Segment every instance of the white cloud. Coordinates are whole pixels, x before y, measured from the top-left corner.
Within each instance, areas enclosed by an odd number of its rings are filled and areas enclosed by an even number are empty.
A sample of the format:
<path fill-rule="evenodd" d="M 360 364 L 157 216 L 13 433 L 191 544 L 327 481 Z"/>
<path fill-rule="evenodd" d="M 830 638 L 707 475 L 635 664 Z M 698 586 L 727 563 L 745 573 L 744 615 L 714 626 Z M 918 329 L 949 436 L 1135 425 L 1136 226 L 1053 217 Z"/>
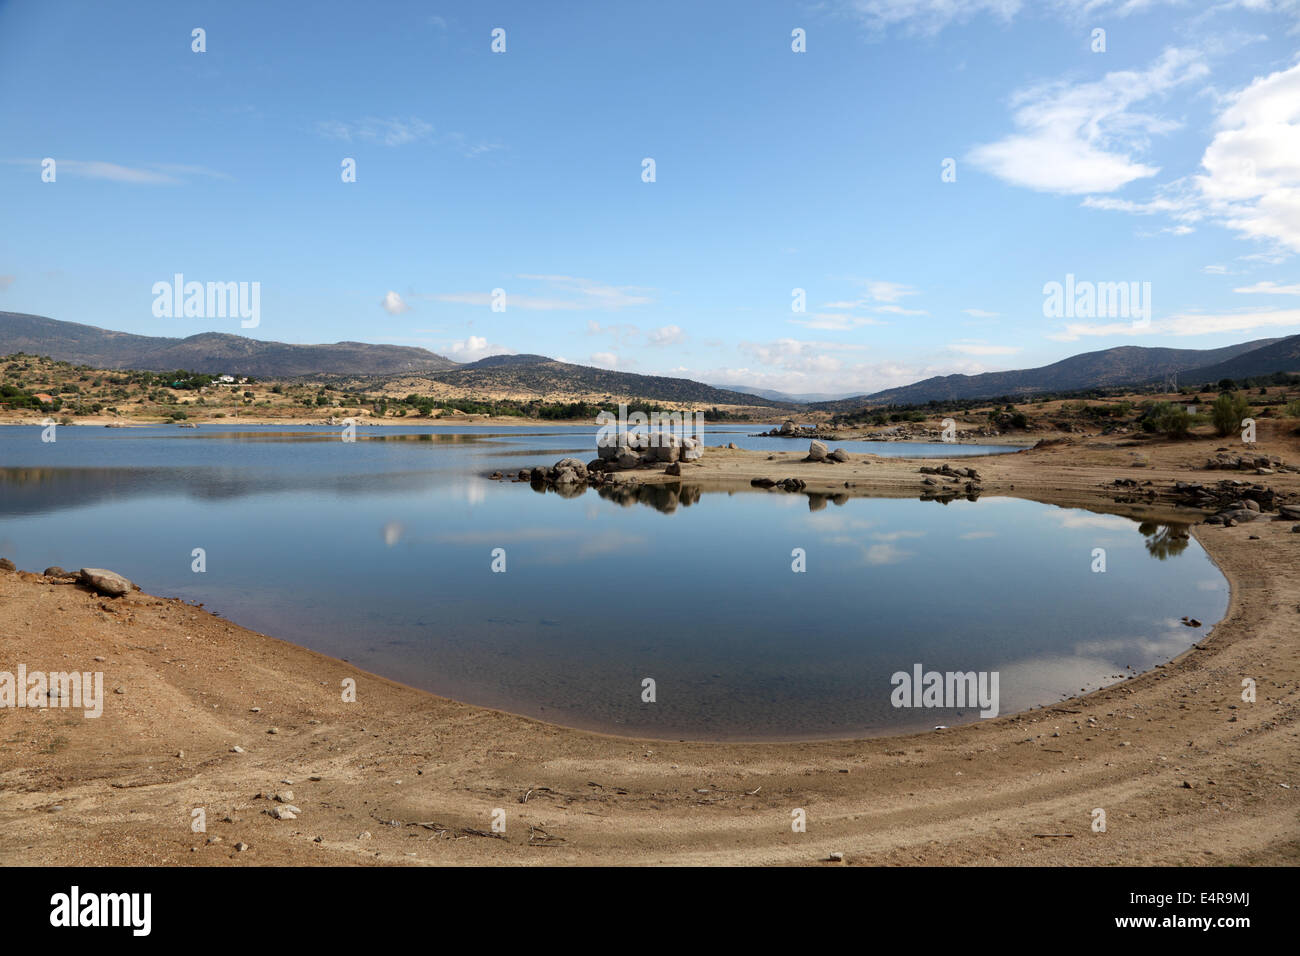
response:
<path fill-rule="evenodd" d="M 1059 341 L 1076 341 L 1082 337 L 1156 335 L 1189 336 L 1248 331 L 1255 329 L 1293 326 L 1300 330 L 1300 309 L 1285 310 L 1244 310 L 1219 314 L 1185 313 L 1170 316 L 1143 327 L 1130 322 L 1122 322 L 1093 325 L 1079 323 L 1069 324 L 1058 333 L 1049 334 L 1047 338 Z"/>
<path fill-rule="evenodd" d="M 868 325 L 883 325 L 888 324 L 880 320 L 866 316 L 859 316 L 842 313 L 819 313 L 809 313 L 806 318 L 792 318 L 790 322 L 810 329 L 842 331 Z"/>
<path fill-rule="evenodd" d="M 390 290 L 385 294 L 380 303 L 383 309 L 391 315 L 398 315 L 410 311 L 410 307 L 397 292 Z"/>
<path fill-rule="evenodd" d="M 512 350 L 499 345 L 489 344 L 486 338 L 472 335 L 464 340 L 451 343 L 446 350 L 449 357 L 453 357 L 456 361 L 471 362 L 491 355 L 508 354 L 513 354 Z"/>
<path fill-rule="evenodd" d="M 1200 194 L 1213 215 L 1231 229 L 1249 238 L 1276 242 L 1293 252 L 1300 252 L 1300 63 L 1288 69 L 1254 80 L 1249 86 L 1230 97 L 1216 124 L 1217 132 L 1201 158 L 1205 173 L 1194 178 Z"/>
<path fill-rule="evenodd" d="M 1115 71 L 1099 80 L 1077 84 L 1054 82 L 1022 90 L 1012 97 L 1013 122 L 1019 131 L 995 142 L 974 147 L 966 157 L 973 165 L 1012 184 L 1040 191 L 1071 194 L 1109 192 L 1135 180 L 1156 175 L 1160 170 L 1135 159 L 1146 150 L 1150 136 L 1178 129 L 1178 123 L 1149 114 L 1129 111 L 1134 105 L 1160 96 L 1176 87 L 1206 75 L 1208 70 L 1197 51 L 1167 49 L 1147 71 Z"/>
<path fill-rule="evenodd" d="M 610 352 L 593 353 L 590 357 L 590 361 L 593 365 L 609 369 L 615 369 L 618 365 L 618 357 L 616 353 Z"/>
<path fill-rule="evenodd" d="M 976 318 L 989 318 L 998 317 L 1000 313 L 975 308 L 963 309 L 964 313 Z"/>
<path fill-rule="evenodd" d="M 1022 347 L 990 345 L 979 341 L 969 341 L 950 344 L 947 349 L 963 354 L 981 356 L 1013 355 L 1021 351 Z"/>
<path fill-rule="evenodd" d="M 55 175 L 60 176 L 70 174 L 76 177 L 142 185 L 173 185 L 182 184 L 194 177 L 203 177 L 227 180 L 233 179 L 227 174 L 200 166 L 178 164 L 150 163 L 135 167 L 131 167 L 104 161 L 88 161 L 53 157 L 55 161 Z M 42 159 L 14 159 L 3 161 L 9 164 L 41 169 Z"/>
<path fill-rule="evenodd" d="M 534 311 L 613 310 L 652 302 L 653 298 L 648 295 L 649 290 L 640 287 L 607 285 L 589 279 L 565 276 L 523 274 L 514 277 L 528 282 L 541 283 L 565 297 L 553 297 L 521 294 L 510 288 L 505 289 L 507 310 L 516 308 Z M 443 302 L 491 306 L 493 298 L 490 292 L 469 291 L 423 295 L 418 297 Z M 637 331 L 634 326 L 605 326 L 589 323 L 588 331 L 593 333 L 625 328 Z"/>
<path fill-rule="evenodd" d="M 685 332 L 677 325 L 666 325 L 651 331 L 648 335 L 648 343 L 653 346 L 668 346 L 682 343 L 685 338 Z"/>
<path fill-rule="evenodd" d="M 1245 287 L 1238 287 L 1232 291 L 1243 294 L 1267 294 L 1290 295 L 1300 295 L 1300 283 L 1289 285 L 1279 285 L 1271 281 L 1260 281 L 1251 286 Z"/>
<path fill-rule="evenodd" d="M 386 146 L 395 147 L 430 138 L 434 129 L 433 125 L 417 117 L 406 119 L 368 117 L 356 122 L 332 121 L 321 121 L 316 124 L 317 131 L 328 138 L 350 142 L 356 141 L 381 143 Z"/>
<path fill-rule="evenodd" d="M 921 36 L 933 36 L 949 26 L 964 24 L 982 16 L 1008 24 L 1022 13 L 1037 15 L 1054 14 L 1072 23 L 1082 23 L 1084 19 L 1097 17 L 1120 18 L 1165 6 L 1184 6 L 1188 0 L 838 0 L 834 9 L 858 20 L 873 34 L 882 34 L 893 27 Z M 1255 12 L 1295 13 L 1298 0 L 1223 0 L 1210 10 L 1240 8 Z"/>
<path fill-rule="evenodd" d="M 872 299 L 884 302 L 895 302 L 906 296 L 919 294 L 917 290 L 907 285 L 886 281 L 874 280 L 867 283 L 868 293 Z"/>

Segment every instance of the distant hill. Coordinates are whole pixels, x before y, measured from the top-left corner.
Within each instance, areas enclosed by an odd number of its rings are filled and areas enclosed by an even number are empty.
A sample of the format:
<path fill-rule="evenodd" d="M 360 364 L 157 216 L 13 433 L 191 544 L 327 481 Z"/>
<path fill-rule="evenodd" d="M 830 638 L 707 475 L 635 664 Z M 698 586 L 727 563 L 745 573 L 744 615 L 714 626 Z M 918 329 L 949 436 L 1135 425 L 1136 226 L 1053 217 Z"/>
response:
<path fill-rule="evenodd" d="M 811 407 L 836 412 L 849 411 L 869 405 L 900 404 L 921 404 L 931 401 L 992 398 L 1003 396 L 1026 396 L 1043 392 L 1071 391 L 1092 388 L 1144 384 L 1176 372 L 1189 383 L 1202 373 L 1189 374 L 1193 369 L 1212 366 L 1284 340 L 1275 338 L 1258 340 L 1211 350 L 1179 349 L 1126 346 L 1080 354 L 1049 365 L 1033 369 L 987 373 L 971 376 L 961 374 L 928 378 L 910 385 L 832 402 L 818 403 Z"/>
<path fill-rule="evenodd" d="M 523 353 L 525 354 L 512 354 L 494 355 L 469 363 L 457 366 L 462 369 L 483 368 L 495 368 L 508 366 L 529 365 L 555 361 L 549 357 L 541 355 Z"/>
<path fill-rule="evenodd" d="M 757 396 L 719 388 L 688 379 L 630 373 L 562 362 L 544 356 L 515 355 L 492 357 L 445 371 L 415 376 L 401 376 L 396 382 L 390 381 L 397 391 L 433 391 L 478 398 L 542 398 L 553 401 L 596 401 L 631 398 L 704 406 L 784 407 L 784 403 Z"/>
<path fill-rule="evenodd" d="M 351 342 L 317 345 L 298 345 L 258 340 L 231 334 L 207 332 L 183 338 L 143 336 L 20 313 L 0 312 L 0 354 L 23 352 L 102 369 L 135 369 L 147 371 L 184 370 L 269 378 L 331 374 L 387 375 L 404 372 L 435 371 L 458 367 L 453 360 L 421 348 Z"/>
<path fill-rule="evenodd" d="M 805 404 L 809 403 L 833 401 L 853 396 L 853 392 L 791 394 L 775 390 L 752 387 L 741 384 L 711 383 L 715 387 L 770 399 L 779 402 L 794 404 Z"/>
<path fill-rule="evenodd" d="M 1300 334 L 1271 342 L 1263 346 L 1214 365 L 1193 369 L 1179 376 L 1182 383 L 1193 386 L 1209 383 L 1216 383 L 1224 378 L 1236 380 L 1267 376 L 1277 372 L 1300 374 Z"/>

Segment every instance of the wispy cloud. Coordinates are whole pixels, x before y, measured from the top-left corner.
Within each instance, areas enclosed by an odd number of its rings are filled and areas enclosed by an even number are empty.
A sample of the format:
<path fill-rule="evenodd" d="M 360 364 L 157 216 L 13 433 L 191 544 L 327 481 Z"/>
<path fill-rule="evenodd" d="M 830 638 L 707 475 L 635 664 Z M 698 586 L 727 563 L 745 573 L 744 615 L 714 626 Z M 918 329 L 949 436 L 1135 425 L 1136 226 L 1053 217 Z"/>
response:
<path fill-rule="evenodd" d="M 1023 350 L 1019 346 L 992 345 L 981 341 L 964 341 L 950 344 L 947 348 L 952 351 L 962 354 L 980 356 L 1007 356 L 1016 354 Z"/>
<path fill-rule="evenodd" d="M 228 174 L 201 166 L 169 163 L 149 163 L 137 166 L 128 166 L 110 162 L 94 160 L 90 161 L 52 157 L 55 161 L 55 176 L 73 175 L 73 177 L 143 185 L 176 185 L 186 183 L 196 178 L 232 180 Z M 4 159 L 7 164 L 26 166 L 38 171 L 42 168 L 42 159 Z"/>
<path fill-rule="evenodd" d="M 1130 109 L 1137 104 L 1155 99 L 1181 85 L 1205 76 L 1209 71 L 1198 51 L 1168 49 L 1145 71 L 1115 71 L 1099 80 L 1081 83 L 1051 82 L 1023 90 L 1012 96 L 1013 122 L 1018 131 L 1000 140 L 973 148 L 966 159 L 978 168 L 1015 185 L 1039 191 L 1069 194 L 1111 192 L 1132 181 L 1157 175 L 1160 168 L 1138 161 L 1137 157 L 1148 149 L 1150 137 L 1178 129 L 1179 122 Z"/>
<path fill-rule="evenodd" d="M 1097 337 L 1153 335 L 1189 336 L 1248 331 L 1261 328 L 1300 327 L 1300 309 L 1284 310 L 1245 310 L 1214 314 L 1189 312 L 1169 316 L 1143 327 L 1130 322 L 1109 323 L 1097 325 L 1079 323 L 1069 324 L 1060 332 L 1049 334 L 1047 338 L 1059 341 L 1076 341 L 1083 337 Z"/>
<path fill-rule="evenodd" d="M 585 278 L 556 275 L 521 274 L 515 278 L 544 285 L 553 295 L 530 295 L 516 292 L 506 287 L 505 308 L 541 311 L 602 310 L 612 311 L 653 302 L 648 290 L 642 287 L 609 285 Z M 425 294 L 414 297 L 442 302 L 490 306 L 494 300 L 491 292 L 471 291 L 464 292 Z M 601 331 L 598 326 L 594 331 Z"/>
<path fill-rule="evenodd" d="M 1280 285 L 1271 281 L 1260 281 L 1251 286 L 1235 288 L 1233 292 L 1244 294 L 1300 295 L 1300 283 L 1289 285 Z"/>
<path fill-rule="evenodd" d="M 368 117 L 357 121 L 342 121 L 336 120 L 320 121 L 316 123 L 317 132 L 328 138 L 349 142 L 356 141 L 378 143 L 391 147 L 399 146 L 431 138 L 434 131 L 433 125 L 417 117 L 407 119 Z"/>

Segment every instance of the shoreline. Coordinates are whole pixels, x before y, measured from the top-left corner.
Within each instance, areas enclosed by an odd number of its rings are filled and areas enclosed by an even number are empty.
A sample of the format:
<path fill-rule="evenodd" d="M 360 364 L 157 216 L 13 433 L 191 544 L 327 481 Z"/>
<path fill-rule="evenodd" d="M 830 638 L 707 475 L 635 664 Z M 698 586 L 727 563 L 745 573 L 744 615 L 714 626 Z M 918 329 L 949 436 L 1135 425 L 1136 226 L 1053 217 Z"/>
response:
<path fill-rule="evenodd" d="M 447 700 L 360 671 L 351 665 L 239 627 L 192 605 L 140 593 L 110 600 L 24 572 L 0 574 L 0 595 L 13 626 L 6 656 L 31 668 L 104 670 L 107 704 L 98 721 L 56 710 L 0 711 L 0 729 L 11 744 L 0 752 L 0 856 L 16 864 L 80 863 L 263 864 L 687 863 L 814 864 L 839 851 L 849 864 L 1165 864 L 1294 862 L 1300 858 L 1297 791 L 1300 656 L 1294 636 L 1300 589 L 1300 540 L 1288 521 L 1263 520 L 1234 528 L 1199 526 L 1193 532 L 1231 586 L 1227 612 L 1211 633 L 1168 664 L 1055 705 L 920 734 L 788 742 L 680 742 L 596 734 Z M 1159 464 L 1126 472 L 1128 449 L 1084 442 L 977 460 L 985 493 L 1114 510 L 1115 476 L 1178 481 L 1212 448 L 1203 442 L 1146 446 Z M 917 495 L 919 459 L 861 457 L 833 466 L 710 447 L 698 472 L 725 487 L 767 468 L 810 477 L 807 488 L 859 495 Z M 255 795 L 289 787 L 301 812 L 295 821 L 272 818 L 273 801 Z M 1282 495 L 1300 493 L 1300 476 L 1286 472 L 1267 479 Z M 484 838 L 493 808 L 507 812 L 503 838 Z M 207 834 L 189 830 L 190 807 L 207 807 Z M 342 703 L 337 687 L 348 676 L 358 681 L 357 703 Z M 1110 808 L 1108 833 L 1089 830 L 1095 807 Z M 808 833 L 790 832 L 790 810 L 807 808 Z M 1257 703 L 1240 701 L 1242 676 L 1258 680 Z M 1181 513 L 1163 502 L 1135 504 L 1152 515 Z M 1294 441 L 1283 439 L 1260 449 L 1295 456 Z"/>

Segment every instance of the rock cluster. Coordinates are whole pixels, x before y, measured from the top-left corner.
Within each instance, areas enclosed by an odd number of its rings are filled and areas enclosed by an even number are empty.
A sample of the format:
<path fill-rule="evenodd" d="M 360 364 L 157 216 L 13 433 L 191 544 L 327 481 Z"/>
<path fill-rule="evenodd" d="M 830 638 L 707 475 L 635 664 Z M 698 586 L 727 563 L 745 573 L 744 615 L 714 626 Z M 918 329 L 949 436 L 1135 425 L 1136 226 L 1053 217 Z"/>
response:
<path fill-rule="evenodd" d="M 790 492 L 803 491 L 806 487 L 806 482 L 801 479 L 791 477 L 779 481 L 771 478 L 764 477 L 751 480 L 751 486 L 765 488 L 780 488 L 785 491 Z"/>
<path fill-rule="evenodd" d="M 954 467 L 946 463 L 938 466 L 920 466 L 918 472 L 926 477 L 922 478 L 923 491 L 924 495 L 952 495 L 960 493 L 972 498 L 976 497 L 982 492 L 981 479 L 977 470 L 969 467 Z M 963 482 L 960 489 L 949 487 L 954 483 Z M 944 487 L 939 488 L 941 481 Z"/>
<path fill-rule="evenodd" d="M 668 432 L 635 432 L 620 437 L 619 443 L 603 445 L 598 448 L 598 461 L 603 462 L 599 469 L 605 471 L 628 470 L 682 461 L 694 461 L 701 457 L 704 445 L 700 439 Z"/>
<path fill-rule="evenodd" d="M 803 460 L 809 462 L 842 463 L 849 461 L 849 456 L 841 448 L 830 452 L 823 442 L 815 440 L 810 443 L 808 456 Z"/>
<path fill-rule="evenodd" d="M 755 437 L 771 437 L 824 439 L 830 441 L 838 440 L 838 436 L 833 432 L 829 432 L 818 426 L 803 426 L 797 425 L 791 420 L 787 420 L 779 427 L 766 432 L 760 433 Z"/>
<path fill-rule="evenodd" d="M 1270 474 L 1280 471 L 1295 471 L 1300 469 L 1287 465 L 1280 456 L 1249 455 L 1239 455 L 1220 449 L 1214 456 L 1207 460 L 1204 470 L 1254 470 L 1258 474 Z"/>

